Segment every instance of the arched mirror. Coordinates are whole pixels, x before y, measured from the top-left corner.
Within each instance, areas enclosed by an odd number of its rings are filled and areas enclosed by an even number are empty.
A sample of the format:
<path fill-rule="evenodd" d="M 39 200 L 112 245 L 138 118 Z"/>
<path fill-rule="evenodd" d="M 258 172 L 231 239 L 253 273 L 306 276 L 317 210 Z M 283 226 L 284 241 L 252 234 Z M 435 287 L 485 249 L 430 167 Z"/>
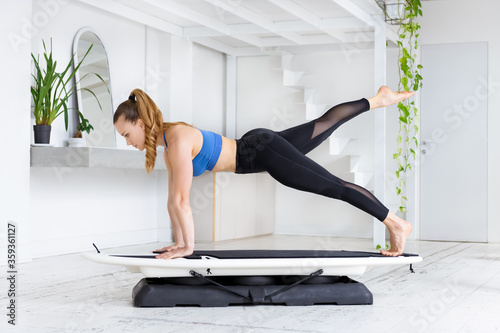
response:
<path fill-rule="evenodd" d="M 80 63 L 92 44 L 91 50 L 86 56 L 75 75 L 77 86 L 77 94 L 78 109 L 94 128 L 89 133 L 82 131 L 87 146 L 100 147 L 116 147 L 115 134 L 112 120 L 113 116 L 113 111 L 108 58 L 103 44 L 97 35 L 91 28 L 86 27 L 79 30 L 75 37 L 73 45 L 73 52 L 75 56 L 75 64 Z M 80 122 L 80 117 L 76 117 Z"/>

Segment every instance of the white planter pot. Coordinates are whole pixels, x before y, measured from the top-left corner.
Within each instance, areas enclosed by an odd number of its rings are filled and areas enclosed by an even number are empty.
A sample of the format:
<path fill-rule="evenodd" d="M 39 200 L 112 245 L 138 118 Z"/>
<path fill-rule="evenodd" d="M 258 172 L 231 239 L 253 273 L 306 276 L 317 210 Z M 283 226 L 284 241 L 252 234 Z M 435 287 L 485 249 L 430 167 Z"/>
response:
<path fill-rule="evenodd" d="M 84 147 L 86 146 L 86 142 L 85 138 L 72 138 L 68 139 L 68 146 L 71 147 Z"/>

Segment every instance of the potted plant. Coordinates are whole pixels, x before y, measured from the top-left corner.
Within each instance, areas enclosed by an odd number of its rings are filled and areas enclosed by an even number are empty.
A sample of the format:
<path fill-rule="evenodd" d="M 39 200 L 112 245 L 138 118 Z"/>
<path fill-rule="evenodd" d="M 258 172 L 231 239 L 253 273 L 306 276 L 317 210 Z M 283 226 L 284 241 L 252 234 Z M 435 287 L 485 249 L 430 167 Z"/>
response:
<path fill-rule="evenodd" d="M 73 138 L 68 139 L 68 143 L 69 147 L 85 147 L 86 145 L 86 139 L 83 137 L 82 132 L 87 132 L 87 134 L 90 134 L 90 131 L 94 129 L 93 127 L 88 120 L 89 119 L 84 118 L 83 114 L 82 113 L 78 111 L 80 118 L 80 123 L 77 127 L 77 131 L 73 137 Z"/>
<path fill-rule="evenodd" d="M 35 135 L 35 143 L 49 144 L 50 140 L 51 123 L 60 115 L 64 113 L 65 127 L 68 131 L 68 102 L 70 98 L 76 90 L 76 83 L 71 86 L 68 85 L 86 57 L 89 53 L 93 45 L 91 45 L 81 60 L 74 66 L 74 55 L 61 73 L 56 71 L 57 62 L 53 59 L 52 52 L 52 40 L 51 45 L 50 52 L 47 52 L 45 42 L 42 40 L 44 51 L 43 55 L 47 66 L 42 71 L 38 58 L 31 54 L 35 67 L 35 74 L 32 75 L 34 79 L 34 84 L 31 88 L 31 93 L 34 105 L 33 112 L 35 119 L 34 131 Z M 83 124 L 86 121 L 85 129 L 92 127 L 77 109 Z M 96 99 L 101 109 L 102 108 L 96 95 L 90 89 L 84 89 L 91 93 Z M 90 73 L 86 75 L 94 75 L 104 82 L 104 81 L 97 73 Z M 70 72 L 72 65 L 74 69 Z"/>

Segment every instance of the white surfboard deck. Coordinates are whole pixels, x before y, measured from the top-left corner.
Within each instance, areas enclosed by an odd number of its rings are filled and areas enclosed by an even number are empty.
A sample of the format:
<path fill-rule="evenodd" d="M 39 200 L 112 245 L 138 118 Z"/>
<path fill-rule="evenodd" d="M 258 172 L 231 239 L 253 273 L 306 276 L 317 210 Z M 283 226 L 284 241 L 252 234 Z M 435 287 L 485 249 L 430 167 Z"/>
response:
<path fill-rule="evenodd" d="M 277 258 L 221 259 L 203 254 L 200 259 L 193 259 L 179 258 L 167 260 L 155 259 L 156 254 L 126 254 L 82 253 L 83 258 L 99 263 L 125 266 L 130 272 L 141 273 L 146 277 L 156 278 L 163 277 L 191 277 L 190 270 L 203 275 L 216 276 L 255 276 L 278 275 L 308 275 L 320 269 L 324 270 L 322 275 L 331 276 L 346 276 L 361 275 L 376 266 L 395 265 L 404 265 L 417 263 L 423 260 L 421 256 L 377 257 L 352 257 L 332 258 L 318 257 L 296 258 Z"/>

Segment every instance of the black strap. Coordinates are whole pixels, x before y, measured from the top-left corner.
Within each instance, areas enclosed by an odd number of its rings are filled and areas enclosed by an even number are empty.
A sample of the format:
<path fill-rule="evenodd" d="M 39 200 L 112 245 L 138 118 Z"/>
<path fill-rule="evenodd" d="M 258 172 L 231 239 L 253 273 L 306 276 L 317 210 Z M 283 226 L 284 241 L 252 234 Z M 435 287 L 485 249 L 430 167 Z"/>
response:
<path fill-rule="evenodd" d="M 298 281 L 279 290 L 271 294 L 265 296 L 264 299 L 269 299 L 291 288 L 308 280 L 316 276 L 318 276 L 322 274 L 323 272 L 323 270 L 321 269 L 317 271 L 312 273 L 308 276 Z"/>
<path fill-rule="evenodd" d="M 201 274 L 192 270 L 188 273 L 194 277 L 200 278 L 225 290 L 229 292 L 237 295 L 249 300 L 250 302 L 254 303 L 254 300 L 250 297 L 243 294 L 237 291 L 231 289 L 223 285 L 212 280 L 207 278 Z M 289 289 L 310 279 L 320 275 L 324 272 L 321 268 L 320 270 L 316 271 L 298 281 L 272 293 L 263 297 L 265 299 L 270 299 L 275 296 Z"/>
<path fill-rule="evenodd" d="M 250 301 L 252 301 L 252 299 L 248 296 L 242 294 L 237 291 L 231 289 L 223 285 L 212 280 L 207 278 L 201 274 L 198 273 L 193 270 L 192 270 L 189 272 L 193 277 L 197 277 L 203 279 L 203 280 L 211 283 L 220 287 L 225 290 L 229 292 L 237 295 L 247 299 Z"/>

